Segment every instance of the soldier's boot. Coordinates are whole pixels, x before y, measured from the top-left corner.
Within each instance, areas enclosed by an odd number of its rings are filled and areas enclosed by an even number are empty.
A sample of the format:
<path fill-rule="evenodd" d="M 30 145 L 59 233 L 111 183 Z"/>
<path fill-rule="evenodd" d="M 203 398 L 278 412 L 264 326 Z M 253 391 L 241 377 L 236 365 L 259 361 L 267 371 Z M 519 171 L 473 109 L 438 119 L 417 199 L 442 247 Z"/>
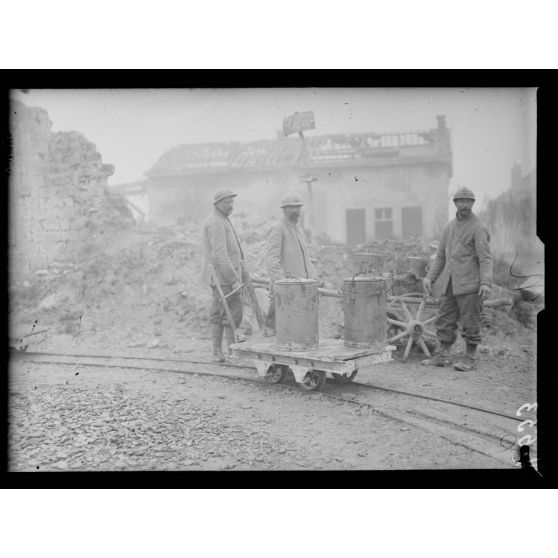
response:
<path fill-rule="evenodd" d="M 438 366 L 441 367 L 448 366 L 452 364 L 451 350 L 451 345 L 449 345 L 442 343 L 440 352 L 433 357 L 422 361 L 423 366 L 424 365 Z"/>
<path fill-rule="evenodd" d="M 475 370 L 477 367 L 477 355 L 476 357 L 477 349 L 477 345 L 466 343 L 466 354 L 464 358 L 460 359 L 460 361 L 454 365 L 454 368 L 459 371 L 464 371 Z"/>
<path fill-rule="evenodd" d="M 228 326 L 225 326 L 224 329 L 225 340 L 226 352 L 226 356 L 229 358 L 233 357 L 233 353 L 230 347 L 235 341 L 234 336 L 234 334 L 232 328 Z"/>
<path fill-rule="evenodd" d="M 212 341 L 213 345 L 212 362 L 225 362 L 225 357 L 222 352 L 223 326 L 220 324 L 212 324 Z"/>

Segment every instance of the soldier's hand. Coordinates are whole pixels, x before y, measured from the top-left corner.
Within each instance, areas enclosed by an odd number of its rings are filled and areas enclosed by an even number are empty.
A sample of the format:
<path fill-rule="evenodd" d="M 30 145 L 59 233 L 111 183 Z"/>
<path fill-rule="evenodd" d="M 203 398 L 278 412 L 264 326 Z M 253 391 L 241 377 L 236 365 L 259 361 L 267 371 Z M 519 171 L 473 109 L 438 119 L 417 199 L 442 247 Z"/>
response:
<path fill-rule="evenodd" d="M 478 297 L 479 295 L 483 301 L 487 299 L 489 296 L 491 292 L 491 288 L 489 286 L 482 284 L 484 285 L 481 285 L 478 293 Z"/>
<path fill-rule="evenodd" d="M 432 294 L 432 280 L 428 278 L 424 278 L 423 281 L 423 286 L 426 293 L 430 295 Z"/>

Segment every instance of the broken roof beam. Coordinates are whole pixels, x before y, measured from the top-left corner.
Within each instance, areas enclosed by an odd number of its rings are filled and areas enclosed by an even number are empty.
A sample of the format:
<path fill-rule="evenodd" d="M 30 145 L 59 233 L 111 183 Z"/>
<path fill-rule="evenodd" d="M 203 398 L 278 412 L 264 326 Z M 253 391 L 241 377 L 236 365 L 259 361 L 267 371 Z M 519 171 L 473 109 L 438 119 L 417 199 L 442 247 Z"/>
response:
<path fill-rule="evenodd" d="M 451 161 L 451 148 L 448 128 L 440 128 L 435 129 L 403 132 L 383 133 L 338 134 L 307 137 L 306 142 L 310 163 L 324 166 L 330 163 L 345 165 L 355 162 L 369 164 L 384 164 L 389 162 L 434 161 Z M 238 142 L 182 145 L 169 151 L 161 157 L 145 175 L 150 176 L 175 175 L 199 170 L 256 169 L 300 166 L 302 162 L 300 140 L 295 138 L 270 139 L 244 143 Z"/>

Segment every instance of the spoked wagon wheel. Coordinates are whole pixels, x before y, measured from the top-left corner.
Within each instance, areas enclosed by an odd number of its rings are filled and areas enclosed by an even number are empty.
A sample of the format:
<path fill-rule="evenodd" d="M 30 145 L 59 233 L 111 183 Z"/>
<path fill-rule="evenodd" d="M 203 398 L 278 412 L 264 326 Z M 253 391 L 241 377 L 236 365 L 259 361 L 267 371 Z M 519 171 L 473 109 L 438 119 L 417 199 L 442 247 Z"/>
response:
<path fill-rule="evenodd" d="M 286 372 L 286 368 L 284 365 L 276 364 L 272 364 L 268 369 L 264 378 L 266 382 L 274 384 L 282 382 L 285 376 Z"/>
<path fill-rule="evenodd" d="M 319 370 L 310 370 L 305 376 L 303 382 L 299 385 L 304 389 L 310 391 L 316 390 L 321 388 L 325 384 L 326 378 L 326 372 Z"/>
<path fill-rule="evenodd" d="M 412 345 L 417 343 L 427 357 L 432 356 L 425 342 L 425 337 L 436 338 L 436 333 L 432 330 L 426 328 L 426 326 L 434 321 L 437 316 L 433 316 L 425 320 L 422 319 L 423 312 L 425 307 L 428 302 L 437 304 L 437 300 L 429 296 L 422 293 L 409 293 L 404 295 L 393 297 L 387 307 L 388 313 L 387 321 L 389 325 L 400 330 L 397 334 L 387 339 L 387 343 L 392 343 L 407 336 L 408 338 L 402 361 L 407 361 Z M 388 312 L 397 307 L 401 309 L 407 321 L 392 318 L 394 312 Z M 414 317 L 406 303 L 420 304 Z"/>
<path fill-rule="evenodd" d="M 389 322 L 389 318 L 394 322 L 400 321 L 400 317 L 395 313 L 389 310 L 387 313 L 388 322 L 387 331 L 387 338 L 389 339 L 395 337 L 399 333 L 405 330 L 405 328 L 397 326 Z"/>
<path fill-rule="evenodd" d="M 333 379 L 334 382 L 341 383 L 348 383 L 352 381 L 355 377 L 358 371 L 359 370 L 354 370 L 350 375 L 344 374 L 332 373 Z"/>

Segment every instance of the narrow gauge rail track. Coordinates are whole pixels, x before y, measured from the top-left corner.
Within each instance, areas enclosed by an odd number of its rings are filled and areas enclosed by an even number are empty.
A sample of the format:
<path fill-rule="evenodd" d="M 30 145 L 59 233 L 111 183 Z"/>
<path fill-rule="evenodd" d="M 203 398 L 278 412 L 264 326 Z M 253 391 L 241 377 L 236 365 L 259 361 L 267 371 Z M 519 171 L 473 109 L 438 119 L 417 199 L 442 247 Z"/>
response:
<path fill-rule="evenodd" d="M 28 356 L 62 357 L 105 359 L 116 359 L 155 362 L 169 362 L 183 364 L 198 364 L 228 368 L 250 369 L 255 371 L 255 367 L 249 365 L 245 363 L 232 362 L 220 363 L 204 360 L 180 359 L 149 357 L 138 357 L 126 355 L 73 354 L 69 353 L 29 352 L 17 353 L 18 358 L 24 358 L 29 361 Z M 369 384 L 362 384 L 358 382 L 353 382 L 345 386 L 358 386 L 367 389 L 379 390 L 387 392 L 419 398 L 447 404 L 498 416 L 519 422 L 523 421 L 523 418 L 458 402 L 434 397 L 421 394 L 417 394 Z M 343 384 L 335 384 L 338 388 Z M 76 362 L 73 364 L 85 364 Z M 167 371 L 177 371 L 173 369 Z"/>
<path fill-rule="evenodd" d="M 513 467 L 513 455 L 511 450 L 515 444 L 509 441 L 516 429 L 510 421 L 521 422 L 523 418 L 454 401 L 367 384 L 355 382 L 344 384 L 333 383 L 331 391 L 304 391 L 294 382 L 285 381 L 281 384 L 269 384 L 258 376 L 247 375 L 243 376 L 226 373 L 229 369 L 246 370 L 256 370 L 253 366 L 240 362 L 215 363 L 206 360 L 108 355 L 37 352 L 18 352 L 12 354 L 16 359 L 42 364 L 111 368 L 204 375 L 292 390 L 316 397 L 325 397 L 347 405 L 366 409 L 380 416 L 408 425 L 418 427 L 456 445 L 490 458 L 503 466 Z M 467 413 L 459 418 L 446 414 L 449 407 L 454 412 L 474 411 L 477 416 L 474 426 L 467 425 L 471 420 Z M 224 374 L 200 370 L 199 365 L 223 369 Z M 430 401 L 434 407 L 426 410 L 416 403 Z M 479 422 L 479 416 L 490 417 L 493 423 Z M 195 369 L 187 370 L 181 365 L 196 365 Z M 159 364 L 165 362 L 168 366 L 164 367 Z M 358 398 L 362 394 L 366 397 Z"/>

